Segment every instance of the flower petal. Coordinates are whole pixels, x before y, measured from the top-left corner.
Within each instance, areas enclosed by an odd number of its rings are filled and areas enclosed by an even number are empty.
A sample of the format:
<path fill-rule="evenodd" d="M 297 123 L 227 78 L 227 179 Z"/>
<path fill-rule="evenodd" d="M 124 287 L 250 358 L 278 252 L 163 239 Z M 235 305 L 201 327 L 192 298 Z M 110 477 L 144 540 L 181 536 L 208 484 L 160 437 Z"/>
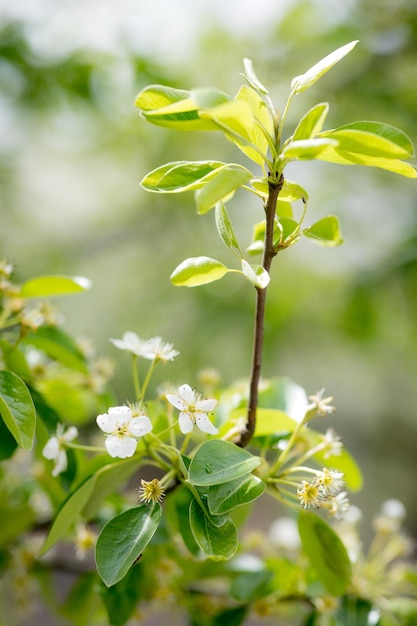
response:
<path fill-rule="evenodd" d="M 132 435 L 136 437 L 140 437 L 147 434 L 152 430 L 152 424 L 150 420 L 147 416 L 143 415 L 138 417 L 132 418 L 128 426 L 128 430 Z"/>
<path fill-rule="evenodd" d="M 187 406 L 183 399 L 178 396 L 179 395 L 170 394 L 166 394 L 166 398 L 170 404 L 171 404 L 176 408 L 180 410 L 184 410 Z"/>
<path fill-rule="evenodd" d="M 213 411 L 217 405 L 217 400 L 215 399 L 204 399 L 198 401 L 195 406 L 196 410 L 207 413 Z"/>
<path fill-rule="evenodd" d="M 42 454 L 45 458 L 49 460 L 53 460 L 57 458 L 59 453 L 59 442 L 57 437 L 51 437 L 43 449 Z"/>
<path fill-rule="evenodd" d="M 106 448 L 109 455 L 114 458 L 125 458 L 133 456 L 135 452 L 137 444 L 136 440 L 130 437 L 122 437 L 115 435 L 111 435 L 106 438 L 105 443 Z"/>
<path fill-rule="evenodd" d="M 109 416 L 114 417 L 116 424 L 127 424 L 131 420 L 132 416 L 132 411 L 128 406 L 122 405 L 123 406 L 111 407 L 108 410 Z"/>
<path fill-rule="evenodd" d="M 219 430 L 211 423 L 206 413 L 200 413 L 196 412 L 194 415 L 196 420 L 196 423 L 199 429 L 204 432 L 213 435 L 218 434 Z"/>
<path fill-rule="evenodd" d="M 72 426 L 64 433 L 63 438 L 64 440 L 69 442 L 73 440 L 78 437 L 78 429 L 74 426 Z"/>
<path fill-rule="evenodd" d="M 189 414 L 184 412 L 181 412 L 179 416 L 179 425 L 180 429 L 183 434 L 187 434 L 193 430 L 193 422 Z"/>
<path fill-rule="evenodd" d="M 99 427 L 102 431 L 106 433 L 110 433 L 114 432 L 117 428 L 117 422 L 114 417 L 107 414 L 101 414 L 97 416 L 96 421 Z"/>
<path fill-rule="evenodd" d="M 196 399 L 196 395 L 193 389 L 187 384 L 184 384 L 179 387 L 178 392 L 179 390 L 179 396 L 183 399 L 185 403 L 189 405 L 193 405 L 195 403 Z"/>
<path fill-rule="evenodd" d="M 52 472 L 52 476 L 55 477 L 66 470 L 67 468 L 67 456 L 65 451 L 63 450 L 59 450 L 58 455 L 55 460 L 55 466 Z"/>

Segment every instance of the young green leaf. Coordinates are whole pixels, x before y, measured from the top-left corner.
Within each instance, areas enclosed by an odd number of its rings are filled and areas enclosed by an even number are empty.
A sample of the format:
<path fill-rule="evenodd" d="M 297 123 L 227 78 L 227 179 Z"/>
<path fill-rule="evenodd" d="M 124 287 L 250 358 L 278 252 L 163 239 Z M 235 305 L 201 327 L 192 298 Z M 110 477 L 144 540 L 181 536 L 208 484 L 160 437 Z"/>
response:
<path fill-rule="evenodd" d="M 181 130 L 204 130 L 208 131 L 219 130 L 218 126 L 209 119 L 201 119 L 198 112 L 198 107 L 191 97 L 191 92 L 160 85 L 151 85 L 142 90 L 136 98 L 135 105 L 141 112 L 142 116 L 148 121 L 156 125 Z"/>
<path fill-rule="evenodd" d="M 336 596 L 340 596 L 344 594 L 351 580 L 351 564 L 345 547 L 338 535 L 335 532 L 325 521 L 313 512 L 302 512 L 299 516 L 298 527 L 303 548 L 309 560 L 311 565 L 317 573 L 321 581 L 326 588 L 328 592 Z"/>
<path fill-rule="evenodd" d="M 249 143 L 249 146 L 246 142 L 242 143 L 236 138 L 235 142 L 242 151 L 247 156 L 262 167 L 265 162 L 269 147 L 274 146 L 275 142 L 275 135 L 273 115 L 262 97 L 253 89 L 245 85 L 240 88 L 235 100 L 237 102 L 241 102 L 248 106 L 248 112 L 252 113 L 250 118 L 249 115 L 245 121 L 246 131 L 247 135 L 244 135 Z M 255 146 L 255 150 L 252 146 Z"/>
<path fill-rule="evenodd" d="M 322 59 L 303 74 L 295 77 L 291 83 L 291 88 L 293 93 L 298 94 L 308 89 L 323 75 L 328 71 L 354 48 L 359 40 L 355 40 L 337 49 Z"/>
<path fill-rule="evenodd" d="M 339 222 L 338 218 L 335 216 L 328 216 L 313 224 L 312 226 L 306 228 L 302 231 L 304 235 L 319 245 L 331 247 L 338 246 L 343 243 L 343 238 L 341 234 Z"/>
<path fill-rule="evenodd" d="M 176 286 L 194 287 L 213 282 L 222 278 L 230 270 L 220 262 L 209 257 L 202 256 L 185 259 L 172 273 L 170 277 L 172 283 Z"/>
<path fill-rule="evenodd" d="M 157 529 L 162 515 L 162 510 L 157 502 L 150 505 L 143 505 L 126 510 L 109 521 L 102 530 L 97 541 L 95 554 L 98 573 L 107 587 L 112 586 L 124 577 L 149 543 Z"/>
<path fill-rule="evenodd" d="M 208 507 L 212 515 L 219 515 L 227 513 L 231 510 L 238 506 L 249 503 L 259 497 L 265 491 L 266 485 L 262 480 L 255 476 L 249 474 L 220 485 L 213 485 L 209 487 L 208 496 Z"/>
<path fill-rule="evenodd" d="M 298 184 L 286 178 L 279 194 L 279 201 L 290 203 L 299 200 L 308 199 L 308 194 L 306 190 Z M 265 199 L 269 196 L 269 189 L 268 180 L 265 178 L 255 178 L 250 181 L 250 186 L 255 189 L 259 196 Z M 286 215 L 286 217 L 290 217 L 290 215 Z"/>
<path fill-rule="evenodd" d="M 252 61 L 248 58 L 244 58 L 243 63 L 244 63 L 245 75 L 246 78 L 251 87 L 260 93 L 264 95 L 269 94 L 265 86 L 261 83 L 256 75 L 254 70 Z"/>
<path fill-rule="evenodd" d="M 219 527 L 214 525 L 206 514 L 194 499 L 190 506 L 190 525 L 195 539 L 201 550 L 209 557 L 215 560 L 227 560 L 233 557 L 236 552 L 238 545 L 238 540 L 236 528 L 233 522 L 229 519 L 226 523 Z"/>
<path fill-rule="evenodd" d="M 250 282 L 256 287 L 260 289 L 265 289 L 268 285 L 270 281 L 270 277 L 268 272 L 260 265 L 252 265 L 248 263 L 244 258 L 241 262 L 242 266 L 242 271 L 245 277 Z"/>
<path fill-rule="evenodd" d="M 148 191 L 164 193 L 178 193 L 190 190 L 194 190 L 203 186 L 219 168 L 224 167 L 226 164 L 216 161 L 179 161 L 169 163 L 157 168 L 146 175 L 140 183 L 142 187 Z"/>
<path fill-rule="evenodd" d="M 412 141 L 404 132 L 393 126 L 379 122 L 373 121 L 357 121 L 345 125 L 329 132 L 352 130 L 360 131 L 378 136 L 388 141 L 389 150 L 392 151 L 392 144 L 396 145 L 398 150 L 397 155 L 401 158 L 411 158 L 415 155 Z"/>
<path fill-rule="evenodd" d="M 249 181 L 253 176 L 251 172 L 242 166 L 235 164 L 228 164 L 223 167 L 216 170 L 205 185 L 195 193 L 195 198 L 198 214 L 205 214 L 220 201 L 229 200 L 234 194 L 237 189 Z"/>
<path fill-rule="evenodd" d="M 71 294 L 84 291 L 91 288 L 91 281 L 85 277 L 57 276 L 42 276 L 31 279 L 22 284 L 19 295 L 24 298 L 35 298 L 52 297 Z"/>
<path fill-rule="evenodd" d="M 211 440 L 202 444 L 192 459 L 189 469 L 189 482 L 194 485 L 199 486 L 204 486 L 217 485 L 228 482 L 252 472 L 261 462 L 259 458 L 252 455 L 244 449 L 238 447 L 232 443 L 220 440 Z"/>
<path fill-rule="evenodd" d="M 227 211 L 223 202 L 216 203 L 215 212 L 216 227 L 220 237 L 227 247 L 241 258 L 242 254 Z"/>
<path fill-rule="evenodd" d="M 282 152 L 282 156 L 286 161 L 295 160 L 311 160 L 319 158 L 319 155 L 329 148 L 336 149 L 338 145 L 337 141 L 333 139 L 327 138 L 315 137 L 317 138 L 294 141 L 292 141 L 285 146 Z"/>
<path fill-rule="evenodd" d="M 20 447 L 27 450 L 32 448 L 35 433 L 36 423 L 36 411 L 29 390 L 23 381 L 13 372 L 6 370 L 0 372 L 0 413 L 6 426 Z"/>
<path fill-rule="evenodd" d="M 337 149 L 344 152 L 375 157 L 391 159 L 405 159 L 410 158 L 409 150 L 385 137 L 375 133 L 354 128 L 345 127 L 320 134 L 320 138 L 329 138 L 337 141 Z"/>
<path fill-rule="evenodd" d="M 71 336 L 58 327 L 52 326 L 42 326 L 35 332 L 28 335 L 23 341 L 23 343 L 33 346 L 43 351 L 50 357 L 58 361 L 67 367 L 87 374 L 87 367 L 85 358 L 76 343 Z"/>
<path fill-rule="evenodd" d="M 328 103 L 320 103 L 315 106 L 302 118 L 297 126 L 292 139 L 294 141 L 309 139 L 313 139 L 322 129 L 329 110 L 329 106 Z"/>

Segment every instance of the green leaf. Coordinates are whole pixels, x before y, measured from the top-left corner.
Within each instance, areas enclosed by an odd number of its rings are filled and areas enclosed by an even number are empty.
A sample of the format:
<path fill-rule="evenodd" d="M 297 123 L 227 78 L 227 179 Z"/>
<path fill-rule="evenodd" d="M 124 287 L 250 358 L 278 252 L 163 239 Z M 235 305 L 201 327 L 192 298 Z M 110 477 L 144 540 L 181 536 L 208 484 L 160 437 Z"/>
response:
<path fill-rule="evenodd" d="M 235 101 L 244 103 L 248 106 L 247 118 L 245 119 L 246 135 L 244 135 L 246 141 L 242 142 L 237 138 L 233 139 L 243 153 L 261 166 L 263 166 L 268 152 L 269 144 L 274 145 L 275 141 L 275 135 L 273 115 L 264 100 L 254 89 L 245 85 L 242 86 L 237 95 Z"/>
<path fill-rule="evenodd" d="M 152 538 L 158 527 L 162 513 L 161 507 L 157 502 L 150 505 L 143 505 L 129 509 L 118 515 L 108 522 L 101 531 L 97 541 L 95 554 L 98 573 L 107 587 L 112 586 L 124 577 L 130 568 L 139 557 Z"/>
<path fill-rule="evenodd" d="M 371 131 L 371 127 L 368 123 L 363 122 L 364 127 L 370 130 L 363 130 L 357 127 L 357 124 L 349 125 L 334 130 L 319 134 L 321 138 L 328 138 L 336 140 L 338 144 L 337 149 L 344 152 L 375 157 L 391 159 L 406 159 L 413 156 L 413 150 L 410 155 L 410 150 L 409 146 L 403 148 L 403 142 L 398 143 L 396 135 L 392 132 L 393 142 L 389 136 L 388 131 L 384 137 Z"/>
<path fill-rule="evenodd" d="M 17 375 L 10 371 L 0 371 L 0 413 L 8 429 L 20 447 L 27 450 L 32 448 L 35 433 L 36 423 L 36 411 L 29 391 L 25 384 Z"/>
<path fill-rule="evenodd" d="M 195 454 L 191 462 L 189 469 L 189 482 L 194 485 L 199 486 L 204 486 L 217 485 L 228 482 L 252 472 L 261 462 L 259 458 L 252 455 L 244 449 L 238 447 L 232 443 L 220 440 L 211 440 L 202 444 Z"/>
<path fill-rule="evenodd" d="M 0 516 L 1 522 L 0 547 L 8 549 L 12 544 L 36 523 L 36 515 L 32 507 L 25 502 L 19 503 L 17 496 L 15 501 L 12 500 L 12 506 L 8 505 L 7 501 L 0 503 Z"/>
<path fill-rule="evenodd" d="M 394 126 L 374 121 L 358 121 L 347 124 L 328 133 L 350 131 L 356 131 L 364 133 L 364 143 L 377 141 L 376 139 L 367 137 L 367 135 L 373 135 L 385 140 L 386 143 L 375 144 L 387 150 L 387 156 L 396 154 L 398 158 L 411 158 L 415 156 L 414 147 L 412 142 L 408 135 Z"/>
<path fill-rule="evenodd" d="M 140 600 L 145 600 L 146 596 L 147 571 L 139 564 L 130 569 L 124 578 L 101 594 L 103 599 L 111 626 L 124 626 L 132 617 L 137 609 Z"/>
<path fill-rule="evenodd" d="M 319 157 L 319 155 L 327 149 L 331 148 L 335 149 L 338 144 L 334 139 L 326 138 L 315 138 L 313 139 L 308 139 L 296 141 L 292 141 L 282 150 L 282 156 L 286 161 L 295 160 L 313 160 Z"/>
<path fill-rule="evenodd" d="M 34 378 L 25 356 L 15 344 L 11 344 L 5 340 L 0 339 L 0 348 L 3 354 L 4 363 L 7 369 L 12 371 L 26 381 L 30 381 Z"/>
<path fill-rule="evenodd" d="M 286 202 L 293 202 L 299 200 L 303 200 L 303 201 L 308 199 L 308 193 L 303 187 L 296 183 L 285 178 L 283 186 L 279 194 L 279 200 Z"/>
<path fill-rule="evenodd" d="M 186 547 L 192 555 L 196 555 L 199 553 L 200 549 L 194 538 L 194 536 L 191 530 L 189 513 L 190 505 L 194 498 L 189 489 L 184 486 L 180 486 L 172 495 L 171 497 L 166 499 L 166 512 L 169 520 L 180 534 Z"/>
<path fill-rule="evenodd" d="M 213 485 L 209 487 L 208 496 L 208 507 L 212 515 L 220 515 L 228 512 L 236 507 L 252 501 L 259 497 L 264 492 L 266 487 L 264 482 L 259 478 L 249 474 L 220 485 Z"/>
<path fill-rule="evenodd" d="M 260 93 L 261 93 L 267 96 L 268 92 L 266 88 L 259 80 L 255 73 L 252 62 L 249 58 L 244 58 L 243 63 L 244 63 L 245 75 L 246 78 L 251 87 Z"/>
<path fill-rule="evenodd" d="M 355 40 L 337 49 L 322 59 L 303 74 L 295 77 L 291 83 L 291 88 L 293 93 L 298 94 L 308 89 L 323 75 L 328 71 L 354 48 L 359 40 Z"/>
<path fill-rule="evenodd" d="M 241 261 L 242 271 L 246 279 L 250 282 L 256 287 L 260 289 L 265 289 L 268 285 L 270 281 L 270 277 L 268 271 L 260 265 L 252 265 L 248 263 L 244 258 Z"/>
<path fill-rule="evenodd" d="M 230 590 L 230 595 L 236 600 L 242 602 L 252 602 L 269 594 L 274 590 L 271 583 L 274 574 L 270 571 L 265 569 L 260 571 L 250 572 L 244 572 L 238 575 L 232 582 Z"/>
<path fill-rule="evenodd" d="M 225 200 L 229 200 L 233 195 L 237 189 L 249 181 L 253 176 L 251 172 L 242 166 L 235 164 L 227 164 L 221 168 L 217 169 L 208 182 L 201 188 L 197 190 L 195 194 L 195 198 L 198 214 L 205 214 L 220 201 Z"/>
<path fill-rule="evenodd" d="M 213 282 L 220 279 L 231 270 L 229 269 L 220 262 L 209 257 L 201 256 L 184 260 L 172 273 L 170 277 L 172 283 L 176 286 L 181 286 L 194 287 Z"/>
<path fill-rule="evenodd" d="M 0 461 L 6 460 L 12 457 L 18 446 L 17 442 L 9 430 L 6 426 L 3 420 L 0 419 Z"/>
<path fill-rule="evenodd" d="M 200 548 L 207 556 L 216 560 L 226 560 L 232 558 L 236 552 L 238 545 L 238 540 L 236 528 L 233 522 L 229 519 L 226 523 L 219 527 L 210 522 L 209 518 L 194 499 L 190 506 L 190 525 L 195 539 Z"/>
<path fill-rule="evenodd" d="M 351 580 L 351 564 L 345 547 L 338 535 L 335 532 L 325 521 L 313 512 L 302 512 L 299 516 L 298 526 L 303 549 L 307 556 L 312 567 L 317 573 L 321 581 L 329 593 L 336 596 L 340 596 L 344 594 Z"/>
<path fill-rule="evenodd" d="M 259 393 L 259 405 L 261 408 L 274 409 L 278 409 L 286 414 L 294 420 L 298 422 L 302 421 L 305 415 L 309 403 L 305 389 L 290 379 L 283 377 L 277 377 L 268 381 L 268 384 L 263 386 Z"/>
<path fill-rule="evenodd" d="M 304 235 L 313 241 L 323 246 L 327 246 L 332 247 L 341 245 L 343 242 L 343 238 L 341 234 L 338 218 L 334 216 L 328 216 L 313 224 L 312 226 L 306 228 L 302 231 Z"/>
<path fill-rule="evenodd" d="M 97 477 L 96 474 L 87 479 L 77 488 L 75 492 L 71 493 L 64 502 L 54 520 L 39 554 L 43 556 L 56 542 L 62 538 L 88 502 L 93 492 Z"/>
<path fill-rule="evenodd" d="M 119 485 L 125 482 L 138 467 L 138 459 L 130 458 L 125 460 L 109 463 L 101 468 L 91 476 L 87 476 L 65 500 L 61 506 L 55 518 L 41 549 L 41 554 L 45 554 L 57 541 L 64 537 L 67 531 L 82 512 L 88 520 L 96 514 L 100 504 L 107 496 L 112 494 Z"/>
<path fill-rule="evenodd" d="M 212 626 L 241 626 L 244 622 L 247 616 L 249 609 L 249 605 L 243 605 L 223 610 L 214 617 L 212 622 Z M 189 626 L 200 626 L 200 621 L 194 622 Z"/>
<path fill-rule="evenodd" d="M 41 276 L 27 281 L 23 283 L 20 289 L 19 295 L 24 298 L 38 298 L 49 297 L 72 294 L 90 289 L 92 283 L 88 278 L 84 277 L 56 276 Z"/>
<path fill-rule="evenodd" d="M 217 230 L 220 237 L 226 246 L 241 257 L 242 255 L 229 215 L 223 202 L 216 203 L 215 212 L 215 218 Z"/>
<path fill-rule="evenodd" d="M 71 336 L 55 326 L 42 326 L 34 333 L 29 334 L 24 340 L 23 343 L 34 346 L 45 353 L 51 358 L 60 362 L 65 366 L 75 370 L 87 373 L 87 366 L 84 356 Z"/>
<path fill-rule="evenodd" d="M 140 183 L 142 187 L 148 191 L 164 193 L 179 193 L 184 191 L 197 189 L 203 186 L 212 178 L 213 172 L 227 165 L 217 161 L 178 161 L 169 163 L 157 168 L 146 175 Z"/>
<path fill-rule="evenodd" d="M 257 413 L 257 420 L 255 436 L 258 437 L 262 437 L 274 435 L 283 432 L 292 432 L 297 424 L 297 421 L 292 418 L 282 410 L 276 409 L 258 408 Z"/>
<path fill-rule="evenodd" d="M 196 130 L 215 131 L 219 130 L 219 126 L 209 119 L 201 119 L 198 110 L 198 106 L 191 97 L 191 92 L 172 88 L 161 85 L 151 85 L 142 90 L 137 97 L 135 102 L 135 106 L 140 109 L 142 115 L 147 121 L 160 126 L 182 130 Z"/>
<path fill-rule="evenodd" d="M 297 126 L 292 139 L 294 141 L 309 139 L 313 139 L 322 129 L 329 110 L 329 106 L 328 103 L 319 103 L 311 109 L 308 112 L 300 121 Z"/>

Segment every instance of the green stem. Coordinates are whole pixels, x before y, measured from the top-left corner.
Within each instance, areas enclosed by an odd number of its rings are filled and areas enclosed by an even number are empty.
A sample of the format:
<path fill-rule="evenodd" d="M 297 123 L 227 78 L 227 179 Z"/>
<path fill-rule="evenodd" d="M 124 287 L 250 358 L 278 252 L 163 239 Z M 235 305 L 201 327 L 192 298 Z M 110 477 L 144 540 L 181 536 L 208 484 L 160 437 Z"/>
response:
<path fill-rule="evenodd" d="M 63 442 L 63 446 L 67 448 L 71 448 L 81 450 L 92 452 L 107 452 L 106 448 L 104 447 L 92 446 L 67 442 Z"/>
<path fill-rule="evenodd" d="M 132 355 L 132 375 L 134 387 L 135 395 L 137 399 L 137 401 L 139 401 L 141 397 L 141 391 L 138 371 L 137 364 L 137 355 L 133 354 Z"/>
<path fill-rule="evenodd" d="M 152 375 L 157 363 L 158 363 L 158 359 L 154 358 L 149 368 L 142 387 L 140 401 L 140 407 L 142 407 L 148 386 Z"/>
<path fill-rule="evenodd" d="M 256 286 L 256 306 L 254 336 L 252 362 L 249 392 L 249 397 L 246 429 L 237 445 L 241 447 L 246 447 L 250 441 L 255 431 L 258 400 L 258 389 L 261 371 L 264 330 L 265 309 L 266 295 L 267 289 L 262 289 Z M 269 274 L 273 258 L 277 253 L 274 247 L 274 243 L 273 239 L 276 208 L 278 197 L 284 183 L 284 178 L 282 174 L 277 182 L 269 181 L 269 195 L 265 206 L 266 224 L 264 246 L 263 267 Z"/>

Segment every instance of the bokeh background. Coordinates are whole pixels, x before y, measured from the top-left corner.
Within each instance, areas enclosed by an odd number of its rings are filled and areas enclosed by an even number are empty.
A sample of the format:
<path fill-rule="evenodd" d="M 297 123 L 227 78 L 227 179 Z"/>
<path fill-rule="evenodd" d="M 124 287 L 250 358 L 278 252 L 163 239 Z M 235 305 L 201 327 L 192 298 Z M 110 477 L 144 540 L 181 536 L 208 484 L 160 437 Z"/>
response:
<path fill-rule="evenodd" d="M 249 374 L 252 338 L 254 295 L 248 284 L 232 274 L 218 283 L 195 289 L 174 289 L 169 280 L 170 273 L 184 258 L 204 254 L 233 263 L 217 236 L 213 215 L 196 216 L 192 194 L 162 196 L 146 193 L 138 183 L 148 171 L 168 161 L 192 159 L 245 160 L 235 147 L 216 134 L 182 134 L 148 125 L 134 110 L 135 95 L 148 83 L 162 83 L 183 89 L 212 85 L 233 95 L 242 83 L 243 57 L 251 58 L 260 80 L 267 85 L 278 109 L 286 103 L 291 79 L 334 49 L 356 38 L 361 42 L 350 55 L 293 104 L 287 130 L 314 104 L 329 101 L 328 128 L 360 119 L 378 120 L 400 127 L 417 143 L 417 3 L 413 0 L 248 0 L 236 2 L 188 0 L 0 0 L 0 254 L 15 264 L 15 276 L 22 281 L 37 275 L 56 273 L 87 276 L 94 282 L 91 292 L 59 300 L 69 332 L 92 339 L 100 353 L 116 360 L 114 387 L 121 402 L 132 394 L 125 359 L 107 340 L 131 329 L 145 338 L 159 334 L 183 353 L 180 358 L 159 371 L 160 379 L 196 384 L 199 370 L 214 366 L 226 385 Z M 408 530 L 417 535 L 416 477 L 417 473 L 417 182 L 381 171 L 316 163 L 296 164 L 288 174 L 310 192 L 308 224 L 328 214 L 339 215 L 346 243 L 338 249 L 324 249 L 305 240 L 282 255 L 276 263 L 268 298 L 264 376 L 287 375 L 312 393 L 324 386 L 339 409 L 332 423 L 364 469 L 365 487 L 353 500 L 371 516 L 386 498 L 399 497 L 408 508 Z M 262 218 L 262 207 L 249 197 L 237 194 L 230 206 L 231 217 L 242 240 L 250 243 L 251 225 Z"/>

